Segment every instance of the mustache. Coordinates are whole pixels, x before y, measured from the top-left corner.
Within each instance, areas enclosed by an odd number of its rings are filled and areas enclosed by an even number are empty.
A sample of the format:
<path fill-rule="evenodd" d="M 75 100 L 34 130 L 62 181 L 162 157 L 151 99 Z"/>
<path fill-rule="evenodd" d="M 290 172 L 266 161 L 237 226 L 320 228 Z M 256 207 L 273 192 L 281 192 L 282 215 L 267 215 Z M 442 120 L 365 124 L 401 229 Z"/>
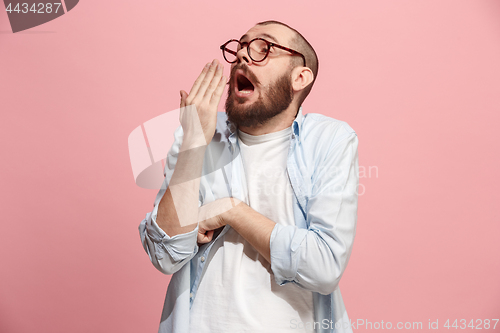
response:
<path fill-rule="evenodd" d="M 230 78 L 229 82 L 227 84 L 231 85 L 233 82 L 233 78 L 237 70 L 241 69 L 246 77 L 255 85 L 259 84 L 260 86 L 260 82 L 253 72 L 251 72 L 247 65 L 243 63 L 240 63 L 236 65 L 231 69 Z"/>

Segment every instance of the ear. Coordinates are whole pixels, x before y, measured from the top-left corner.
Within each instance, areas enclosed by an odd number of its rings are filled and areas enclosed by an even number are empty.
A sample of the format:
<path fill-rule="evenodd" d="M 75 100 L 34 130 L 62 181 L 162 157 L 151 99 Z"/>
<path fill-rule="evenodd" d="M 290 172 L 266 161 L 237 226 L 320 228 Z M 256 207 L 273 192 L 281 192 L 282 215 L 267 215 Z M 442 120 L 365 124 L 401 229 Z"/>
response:
<path fill-rule="evenodd" d="M 299 92 L 309 85 L 313 80 L 314 79 L 314 75 L 309 67 L 297 67 L 292 70 L 292 85 L 294 92 Z"/>

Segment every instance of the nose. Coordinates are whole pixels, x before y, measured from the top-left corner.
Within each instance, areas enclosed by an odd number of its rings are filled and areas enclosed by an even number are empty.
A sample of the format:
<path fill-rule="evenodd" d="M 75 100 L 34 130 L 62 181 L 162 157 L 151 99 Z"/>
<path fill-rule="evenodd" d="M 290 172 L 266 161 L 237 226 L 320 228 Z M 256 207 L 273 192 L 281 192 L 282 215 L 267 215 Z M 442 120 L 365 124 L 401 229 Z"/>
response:
<path fill-rule="evenodd" d="M 249 55 L 248 54 L 247 47 L 242 47 L 237 53 L 238 64 L 239 63 L 245 62 L 247 65 L 251 65 L 252 61 Z"/>

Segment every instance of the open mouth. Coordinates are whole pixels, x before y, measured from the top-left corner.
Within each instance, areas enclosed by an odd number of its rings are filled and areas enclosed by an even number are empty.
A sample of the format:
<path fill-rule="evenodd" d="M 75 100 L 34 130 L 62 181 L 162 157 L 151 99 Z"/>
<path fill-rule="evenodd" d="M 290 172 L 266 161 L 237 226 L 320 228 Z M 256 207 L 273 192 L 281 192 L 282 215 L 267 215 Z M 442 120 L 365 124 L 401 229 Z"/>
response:
<path fill-rule="evenodd" d="M 253 93 L 254 91 L 254 86 L 252 82 L 242 73 L 238 73 L 236 77 L 236 91 L 238 95 L 243 96 L 247 96 Z"/>

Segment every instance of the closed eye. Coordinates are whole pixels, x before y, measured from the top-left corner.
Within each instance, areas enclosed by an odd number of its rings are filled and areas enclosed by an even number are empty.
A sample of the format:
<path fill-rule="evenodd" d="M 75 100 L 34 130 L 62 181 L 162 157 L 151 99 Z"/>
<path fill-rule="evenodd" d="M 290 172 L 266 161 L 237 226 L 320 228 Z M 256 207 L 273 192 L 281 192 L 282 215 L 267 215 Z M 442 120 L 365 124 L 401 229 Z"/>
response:
<path fill-rule="evenodd" d="M 246 42 L 240 42 L 239 46 L 238 44 L 238 49 L 237 49 L 238 51 L 245 47 L 247 47 L 248 43 Z"/>

